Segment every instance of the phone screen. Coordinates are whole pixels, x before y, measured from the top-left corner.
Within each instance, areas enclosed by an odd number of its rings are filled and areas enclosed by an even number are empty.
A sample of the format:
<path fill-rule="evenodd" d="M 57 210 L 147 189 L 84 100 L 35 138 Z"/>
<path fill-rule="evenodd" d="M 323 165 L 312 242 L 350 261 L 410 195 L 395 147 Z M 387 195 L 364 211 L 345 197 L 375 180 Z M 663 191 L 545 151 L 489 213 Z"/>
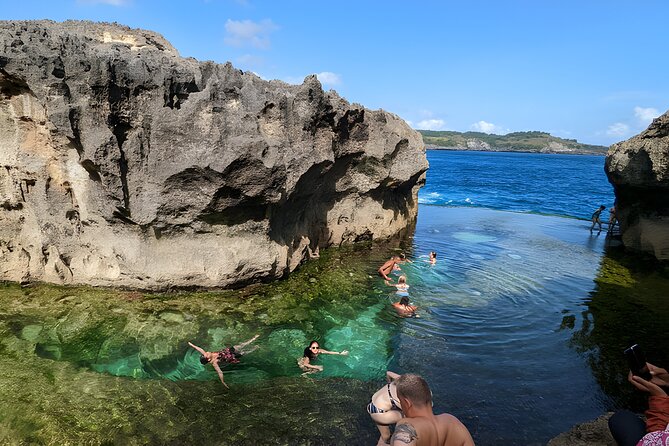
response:
<path fill-rule="evenodd" d="M 635 344 L 630 347 L 624 351 L 625 355 L 627 358 L 630 370 L 631 370 L 633 375 L 638 376 L 646 380 L 650 380 L 652 377 L 648 368 L 646 364 L 646 357 L 644 352 L 638 344 Z"/>

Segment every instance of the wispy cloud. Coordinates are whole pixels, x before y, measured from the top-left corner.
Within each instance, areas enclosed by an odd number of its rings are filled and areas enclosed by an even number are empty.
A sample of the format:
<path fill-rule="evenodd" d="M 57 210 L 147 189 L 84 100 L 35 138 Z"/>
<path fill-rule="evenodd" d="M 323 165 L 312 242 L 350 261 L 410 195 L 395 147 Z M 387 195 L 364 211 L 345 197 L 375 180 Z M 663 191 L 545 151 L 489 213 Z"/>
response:
<path fill-rule="evenodd" d="M 422 130 L 446 130 L 444 120 L 440 119 L 426 119 L 418 122 L 414 128 Z"/>
<path fill-rule="evenodd" d="M 657 109 L 653 108 L 644 108 L 637 105 L 634 109 L 634 114 L 640 123 L 640 124 L 644 126 L 648 126 L 652 121 L 654 119 L 660 115 Z"/>
<path fill-rule="evenodd" d="M 224 38 L 224 44 L 235 47 L 252 47 L 262 49 L 268 49 L 271 44 L 269 35 L 280 28 L 270 20 L 266 19 L 259 22 L 255 22 L 250 20 L 237 21 L 231 20 L 227 20 L 225 24 L 226 35 Z"/>
<path fill-rule="evenodd" d="M 330 85 L 335 86 L 341 84 L 341 77 L 338 75 L 334 73 L 330 72 L 321 72 L 316 75 L 320 82 L 325 85 Z"/>
<path fill-rule="evenodd" d="M 87 5 L 104 4 L 114 6 L 123 6 L 127 5 L 132 1 L 130 0 L 77 0 L 78 5 L 79 4 Z"/>
<path fill-rule="evenodd" d="M 617 122 L 609 126 L 606 132 L 607 135 L 611 137 L 624 137 L 628 135 L 630 130 L 629 126 L 626 124 L 621 122 Z"/>
<path fill-rule="evenodd" d="M 504 129 L 498 125 L 481 120 L 471 125 L 470 128 L 475 131 L 491 134 L 491 133 L 498 134 L 504 133 Z"/>

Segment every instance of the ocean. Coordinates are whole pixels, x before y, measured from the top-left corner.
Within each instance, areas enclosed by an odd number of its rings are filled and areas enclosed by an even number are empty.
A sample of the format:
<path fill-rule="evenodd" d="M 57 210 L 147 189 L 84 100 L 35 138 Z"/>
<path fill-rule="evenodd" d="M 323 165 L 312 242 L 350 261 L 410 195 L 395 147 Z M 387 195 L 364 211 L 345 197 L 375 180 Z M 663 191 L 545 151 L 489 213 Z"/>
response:
<path fill-rule="evenodd" d="M 609 208 L 613 205 L 614 197 L 612 188 L 604 174 L 604 156 L 525 153 L 427 150 L 430 166 L 427 184 L 420 190 L 419 203 L 429 205 L 473 207 L 525 213 L 531 213 L 589 219 L 592 213 L 602 204 Z"/>

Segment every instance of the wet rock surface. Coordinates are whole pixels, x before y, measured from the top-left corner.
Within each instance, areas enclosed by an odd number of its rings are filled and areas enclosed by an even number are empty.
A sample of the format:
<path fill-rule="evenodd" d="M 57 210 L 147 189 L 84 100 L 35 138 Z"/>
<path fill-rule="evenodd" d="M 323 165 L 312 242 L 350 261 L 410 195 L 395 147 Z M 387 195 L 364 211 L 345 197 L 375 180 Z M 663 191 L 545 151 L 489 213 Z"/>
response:
<path fill-rule="evenodd" d="M 606 172 L 615 192 L 617 204 L 617 214 L 620 221 L 623 241 L 626 247 L 651 253 L 659 260 L 669 260 L 669 111 L 654 120 L 645 131 L 626 141 L 611 146 L 606 161 Z"/>
<path fill-rule="evenodd" d="M 309 249 L 363 240 L 388 238 L 413 225 L 417 211 L 417 193 L 428 165 L 421 137 L 396 115 L 348 103 L 333 91 L 324 92 L 315 75 L 307 77 L 301 86 L 266 80 L 228 65 L 185 59 L 159 34 L 118 25 L 86 22 L 0 22 L 0 252 L 0 280 L 124 286 L 143 289 L 198 286 L 230 286 L 281 277 L 307 258 Z"/>

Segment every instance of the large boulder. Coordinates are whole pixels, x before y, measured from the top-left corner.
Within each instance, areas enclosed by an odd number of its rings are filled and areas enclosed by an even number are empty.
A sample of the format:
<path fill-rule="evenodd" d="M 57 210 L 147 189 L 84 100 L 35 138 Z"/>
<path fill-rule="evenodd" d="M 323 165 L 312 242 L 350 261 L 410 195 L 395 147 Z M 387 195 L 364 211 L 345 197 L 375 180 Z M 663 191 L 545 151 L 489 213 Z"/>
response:
<path fill-rule="evenodd" d="M 428 167 L 421 136 L 394 114 L 351 104 L 332 91 L 325 92 L 315 76 L 308 76 L 301 86 L 266 80 L 226 65 L 183 58 L 161 35 L 114 24 L 68 21 L 0 22 L 0 280 L 80 283 L 154 289 L 195 286 L 220 287 L 276 278 L 294 269 L 316 247 L 391 237 L 411 225 L 417 216 L 417 195 Z"/>
<path fill-rule="evenodd" d="M 616 209 L 621 226 L 623 243 L 626 247 L 651 253 L 661 260 L 669 260 L 669 111 L 654 120 L 645 131 L 626 141 L 612 145 L 606 158 L 606 172 L 615 192 L 617 204 Z"/>

